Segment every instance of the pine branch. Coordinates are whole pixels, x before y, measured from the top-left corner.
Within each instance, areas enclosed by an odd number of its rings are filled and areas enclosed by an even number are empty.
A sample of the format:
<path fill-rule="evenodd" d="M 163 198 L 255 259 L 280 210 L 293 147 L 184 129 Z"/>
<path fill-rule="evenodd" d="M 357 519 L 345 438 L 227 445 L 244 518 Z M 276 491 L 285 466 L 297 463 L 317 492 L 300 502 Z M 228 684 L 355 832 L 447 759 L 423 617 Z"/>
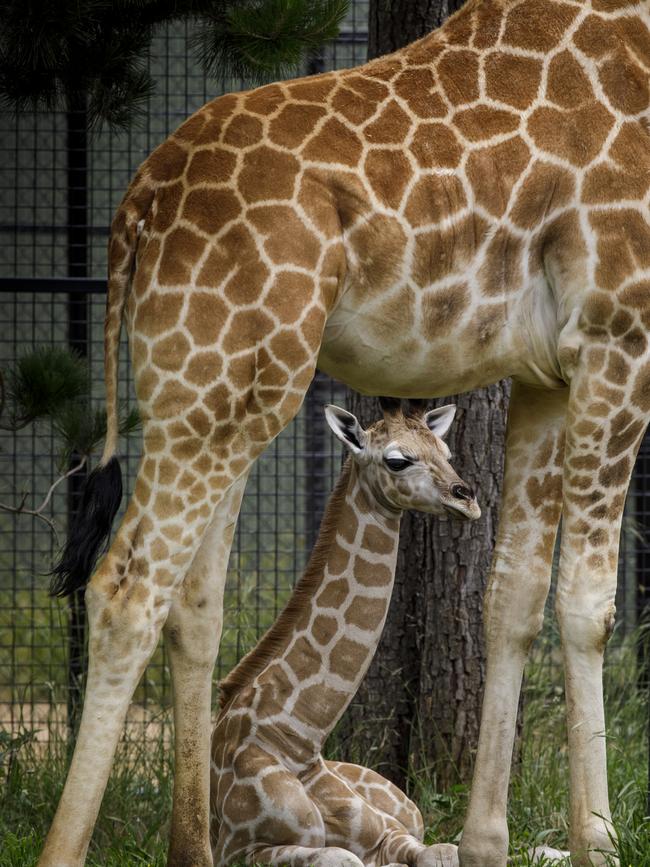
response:
<path fill-rule="evenodd" d="M 90 90 L 88 109 L 88 124 L 91 129 L 99 129 L 105 124 L 112 129 L 126 131 L 133 126 L 137 119 L 143 117 L 147 104 L 155 89 L 154 82 L 146 69 L 129 69 L 124 71 L 120 79 L 107 82 L 97 82 Z"/>
<path fill-rule="evenodd" d="M 214 14 L 227 7 L 229 0 L 116 0 L 113 6 L 117 14 L 136 21 L 147 26 L 153 26 L 170 21 L 197 17 Z"/>
<path fill-rule="evenodd" d="M 6 385 L 3 381 L 3 409 L 5 405 L 4 399 L 11 406 L 8 422 L 1 424 L 0 428 L 14 432 L 23 428 L 38 419 L 56 412 L 58 407 L 87 395 L 89 387 L 89 374 L 87 366 L 80 356 L 60 347 L 42 347 L 20 358 L 15 367 L 6 373 Z"/>
<path fill-rule="evenodd" d="M 197 32 L 194 45 L 205 68 L 211 75 L 249 78 L 259 82 L 287 76 L 296 70 L 303 56 L 320 48 L 323 44 L 337 35 L 348 8 L 348 0 L 248 0 L 248 2 L 229 5 L 226 10 L 209 16 Z"/>
<path fill-rule="evenodd" d="M 0 0 L 0 101 L 19 112 L 40 105 L 50 109 L 67 105 L 77 92 L 87 95 L 89 129 L 106 124 L 111 128 L 125 130 L 141 115 L 154 86 L 145 63 L 156 27 L 170 21 L 189 19 L 199 22 L 195 45 L 206 69 L 215 77 L 234 76 L 261 82 L 295 72 L 302 57 L 336 36 L 348 6 L 347 0 L 114 0 L 79 0 L 59 4 L 46 0 Z"/>
<path fill-rule="evenodd" d="M 65 466 L 74 454 L 89 456 L 97 449 L 104 439 L 107 425 L 105 407 L 97 407 L 92 411 L 87 402 L 71 401 L 59 407 L 51 416 L 54 430 L 64 444 L 60 459 L 61 464 Z M 127 436 L 140 427 L 140 418 L 136 409 L 132 409 L 127 415 L 120 418 L 119 425 L 119 433 Z"/>
<path fill-rule="evenodd" d="M 29 495 L 25 492 L 19 505 L 15 506 L 0 502 L 0 511 L 13 514 L 20 514 L 29 515 L 43 521 L 50 529 L 53 532 L 57 545 L 59 541 L 56 528 L 54 523 L 44 512 L 48 506 L 55 490 L 60 484 L 79 472 L 83 469 L 87 462 L 87 457 L 84 456 L 81 461 L 65 473 L 61 475 L 53 482 L 39 506 L 33 509 L 26 508 L 25 504 Z"/>

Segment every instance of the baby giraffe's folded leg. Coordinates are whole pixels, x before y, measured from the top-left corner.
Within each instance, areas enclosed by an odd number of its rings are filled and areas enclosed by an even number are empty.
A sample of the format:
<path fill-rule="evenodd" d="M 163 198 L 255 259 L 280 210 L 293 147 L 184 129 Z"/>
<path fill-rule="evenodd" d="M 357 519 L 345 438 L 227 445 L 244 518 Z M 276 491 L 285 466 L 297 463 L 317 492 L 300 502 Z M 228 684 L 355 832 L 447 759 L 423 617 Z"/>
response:
<path fill-rule="evenodd" d="M 398 867 L 405 864 L 415 867 L 458 867 L 457 847 L 449 844 L 439 844 L 428 846 L 422 844 L 424 828 L 420 810 L 399 788 L 374 771 L 357 765 L 327 761 L 326 765 L 329 770 L 343 780 L 378 813 L 392 820 L 397 820 L 404 828 L 386 830 L 375 853 L 376 863 L 387 867 Z"/>
<path fill-rule="evenodd" d="M 364 867 L 363 862 L 351 852 L 339 847 L 331 847 L 313 848 L 301 846 L 275 846 L 256 848 L 246 859 L 247 864 L 253 864 L 276 865 L 276 867 L 327 867 Z"/>
<path fill-rule="evenodd" d="M 354 791 L 368 802 L 372 807 L 399 822 L 409 834 L 419 841 L 423 840 L 424 828 L 421 812 L 414 802 L 394 784 L 375 771 L 359 765 L 341 762 L 327 761 L 325 763 L 329 770 L 341 777 Z"/>
<path fill-rule="evenodd" d="M 217 726 L 213 735 L 213 768 L 212 791 L 216 836 L 213 852 L 214 867 L 226 867 L 242 863 L 251 864 L 290 865 L 294 867 L 309 867 L 312 863 L 324 867 L 338 863 L 331 859 L 322 861 L 323 853 L 329 852 L 323 819 L 317 807 L 308 795 L 299 779 L 259 745 L 253 742 L 240 749 L 232 765 L 236 773 L 229 770 L 220 776 L 215 770 L 221 744 L 228 741 L 228 734 L 235 738 L 240 717 L 234 716 Z M 343 864 L 358 867 L 361 862 L 352 857 Z"/>
<path fill-rule="evenodd" d="M 395 863 L 406 864 L 410 867 L 458 867 L 459 863 L 456 846 L 449 844 L 435 844 L 427 847 L 408 833 L 398 830 L 388 830 L 380 843 L 375 857 L 376 863 L 388 867 Z"/>

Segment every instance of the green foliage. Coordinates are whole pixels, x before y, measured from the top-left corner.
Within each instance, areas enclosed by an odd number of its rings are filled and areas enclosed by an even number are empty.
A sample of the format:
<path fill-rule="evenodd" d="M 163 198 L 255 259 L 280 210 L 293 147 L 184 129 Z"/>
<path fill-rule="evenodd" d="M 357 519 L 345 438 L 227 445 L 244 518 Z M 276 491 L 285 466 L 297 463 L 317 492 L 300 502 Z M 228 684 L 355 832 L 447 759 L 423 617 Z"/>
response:
<path fill-rule="evenodd" d="M 90 123 L 104 122 L 119 128 L 127 127 L 152 90 L 153 83 L 146 69 L 146 52 L 153 30 L 142 13 L 149 4 L 113 3 L 102 0 L 80 0 L 70 3 L 53 3 L 48 0 L 1 0 L 0 9 L 4 23 L 0 44 L 0 92 L 19 112 L 39 103 L 51 109 L 63 103 L 67 109 L 81 101 L 88 113 Z"/>
<path fill-rule="evenodd" d="M 8 405 L 9 425 L 15 429 L 23 427 L 36 420 L 55 413 L 62 404 L 73 401 L 88 394 L 89 386 L 89 375 L 87 365 L 79 355 L 60 347 L 42 347 L 20 358 L 13 369 L 8 370 L 5 377 L 6 400 Z"/>
<path fill-rule="evenodd" d="M 640 810 L 634 810 L 634 792 L 622 792 L 623 799 L 619 809 L 619 816 L 615 823 L 617 852 L 619 857 L 620 867 L 640 867 L 640 865 L 650 865 L 650 816 L 642 817 Z"/>
<path fill-rule="evenodd" d="M 205 67 L 213 75 L 229 75 L 235 77 L 249 77 L 258 82 L 287 77 L 294 73 L 303 56 L 320 48 L 323 44 L 336 36 L 347 11 L 347 0 L 314 0 L 306 3 L 302 0 L 247 0 L 247 2 L 232 4 L 207 16 L 199 29 L 195 43 Z"/>
<path fill-rule="evenodd" d="M 77 401 L 64 402 L 51 413 L 53 427 L 64 445 L 59 460 L 61 468 L 68 463 L 73 453 L 88 457 L 97 449 L 105 437 L 107 422 L 105 407 L 89 407 L 87 400 L 83 402 Z M 132 409 L 121 416 L 119 430 L 122 435 L 128 435 L 140 427 L 140 419 L 136 409 Z"/>
<path fill-rule="evenodd" d="M 53 481 L 39 505 L 27 506 L 28 492 L 23 492 L 17 502 L 0 502 L 0 512 L 29 515 L 45 523 L 56 536 L 56 525 L 48 515 L 53 491 L 67 478 L 81 470 L 106 436 L 107 422 L 105 409 L 92 407 L 90 396 L 90 372 L 85 359 L 67 349 L 44 346 L 20 358 L 14 367 L 0 373 L 0 429 L 16 432 L 30 424 L 41 425 L 48 421 L 60 444 L 58 459 L 59 477 Z M 140 421 L 136 409 L 123 412 L 119 420 L 120 434 L 128 435 L 139 427 Z M 73 456 L 76 464 L 70 466 Z"/>
<path fill-rule="evenodd" d="M 2 428 L 16 431 L 31 423 L 49 419 L 62 444 L 60 459 L 61 467 L 68 463 L 72 453 L 87 457 L 97 449 L 106 434 L 106 412 L 103 407 L 93 408 L 90 404 L 90 374 L 87 362 L 76 353 L 62 347 L 41 347 L 21 357 L 14 367 L 0 375 L 0 382 L 6 383 L 4 399 L 0 408 L 0 416 L 4 413 L 8 416 Z M 136 409 L 126 409 L 120 419 L 120 433 L 127 436 L 139 427 L 140 420 Z"/>
<path fill-rule="evenodd" d="M 127 739 L 121 743 L 114 771 L 111 776 L 87 861 L 88 867 L 126 867 L 132 865 L 153 865 L 163 867 L 166 862 L 167 825 L 171 802 L 172 771 L 168 752 L 161 743 L 157 746 L 148 744 L 146 753 L 142 742 Z M 29 867 L 36 864 L 43 844 L 43 838 L 52 820 L 65 778 L 69 757 L 62 741 L 53 741 L 47 751 L 34 738 L 22 744 L 11 782 L 7 781 L 6 768 L 0 763 L 0 867 Z"/>
<path fill-rule="evenodd" d="M 106 124 L 115 129 L 127 129 L 142 111 L 155 85 L 147 68 L 147 57 L 156 26 L 164 22 L 190 18 L 203 21 L 200 54 L 207 68 L 216 76 L 234 73 L 256 79 L 295 68 L 302 55 L 336 35 L 347 6 L 346 0 L 157 0 L 77 0 L 65 3 L 53 3 L 49 0 L 0 0 L 3 27 L 0 31 L 0 98 L 19 112 L 40 104 L 52 109 L 60 106 L 85 112 L 89 128 Z"/>
<path fill-rule="evenodd" d="M 42 841 L 35 832 L 29 832 L 24 836 L 9 831 L 2 841 L 2 854 L 0 854 L 0 864 L 4 867 L 24 867 L 29 864 L 36 864 L 42 845 Z"/>

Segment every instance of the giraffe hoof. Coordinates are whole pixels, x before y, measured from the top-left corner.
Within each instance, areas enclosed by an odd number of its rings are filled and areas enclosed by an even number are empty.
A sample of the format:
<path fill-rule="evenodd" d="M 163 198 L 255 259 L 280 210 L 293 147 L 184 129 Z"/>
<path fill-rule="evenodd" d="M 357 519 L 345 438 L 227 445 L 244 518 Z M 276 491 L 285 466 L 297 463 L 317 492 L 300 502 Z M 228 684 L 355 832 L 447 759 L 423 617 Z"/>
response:
<path fill-rule="evenodd" d="M 529 848 L 528 853 L 531 864 L 546 863 L 564 863 L 570 866 L 570 853 L 566 851 L 562 851 L 544 846 Z"/>
<path fill-rule="evenodd" d="M 426 848 L 417 858 L 416 863 L 416 867 L 459 867 L 458 849 L 457 846 L 450 844 L 436 844 Z"/>

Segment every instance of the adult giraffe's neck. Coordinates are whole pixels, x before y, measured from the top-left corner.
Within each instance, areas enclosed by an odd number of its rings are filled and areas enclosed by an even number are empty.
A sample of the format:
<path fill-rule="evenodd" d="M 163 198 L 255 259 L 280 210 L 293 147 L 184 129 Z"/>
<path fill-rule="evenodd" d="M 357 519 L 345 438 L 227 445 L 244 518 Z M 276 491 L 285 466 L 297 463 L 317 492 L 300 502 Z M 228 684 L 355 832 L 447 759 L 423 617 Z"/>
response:
<path fill-rule="evenodd" d="M 393 585 L 398 545 L 400 516 L 384 509 L 360 480 L 356 466 L 352 465 L 347 471 L 348 478 L 344 497 L 334 504 L 337 513 L 325 515 L 324 526 L 330 526 L 334 517 L 334 531 L 320 560 L 316 574 L 312 573 L 309 585 L 299 607 L 299 614 L 281 652 L 260 679 L 259 683 L 273 681 L 277 691 L 285 693 L 292 684 L 281 716 L 275 723 L 287 736 L 287 729 L 294 732 L 299 755 L 304 755 L 303 748 L 310 743 L 317 754 L 356 692 L 376 650 L 385 621 Z M 296 592 L 304 593 L 299 584 Z"/>

